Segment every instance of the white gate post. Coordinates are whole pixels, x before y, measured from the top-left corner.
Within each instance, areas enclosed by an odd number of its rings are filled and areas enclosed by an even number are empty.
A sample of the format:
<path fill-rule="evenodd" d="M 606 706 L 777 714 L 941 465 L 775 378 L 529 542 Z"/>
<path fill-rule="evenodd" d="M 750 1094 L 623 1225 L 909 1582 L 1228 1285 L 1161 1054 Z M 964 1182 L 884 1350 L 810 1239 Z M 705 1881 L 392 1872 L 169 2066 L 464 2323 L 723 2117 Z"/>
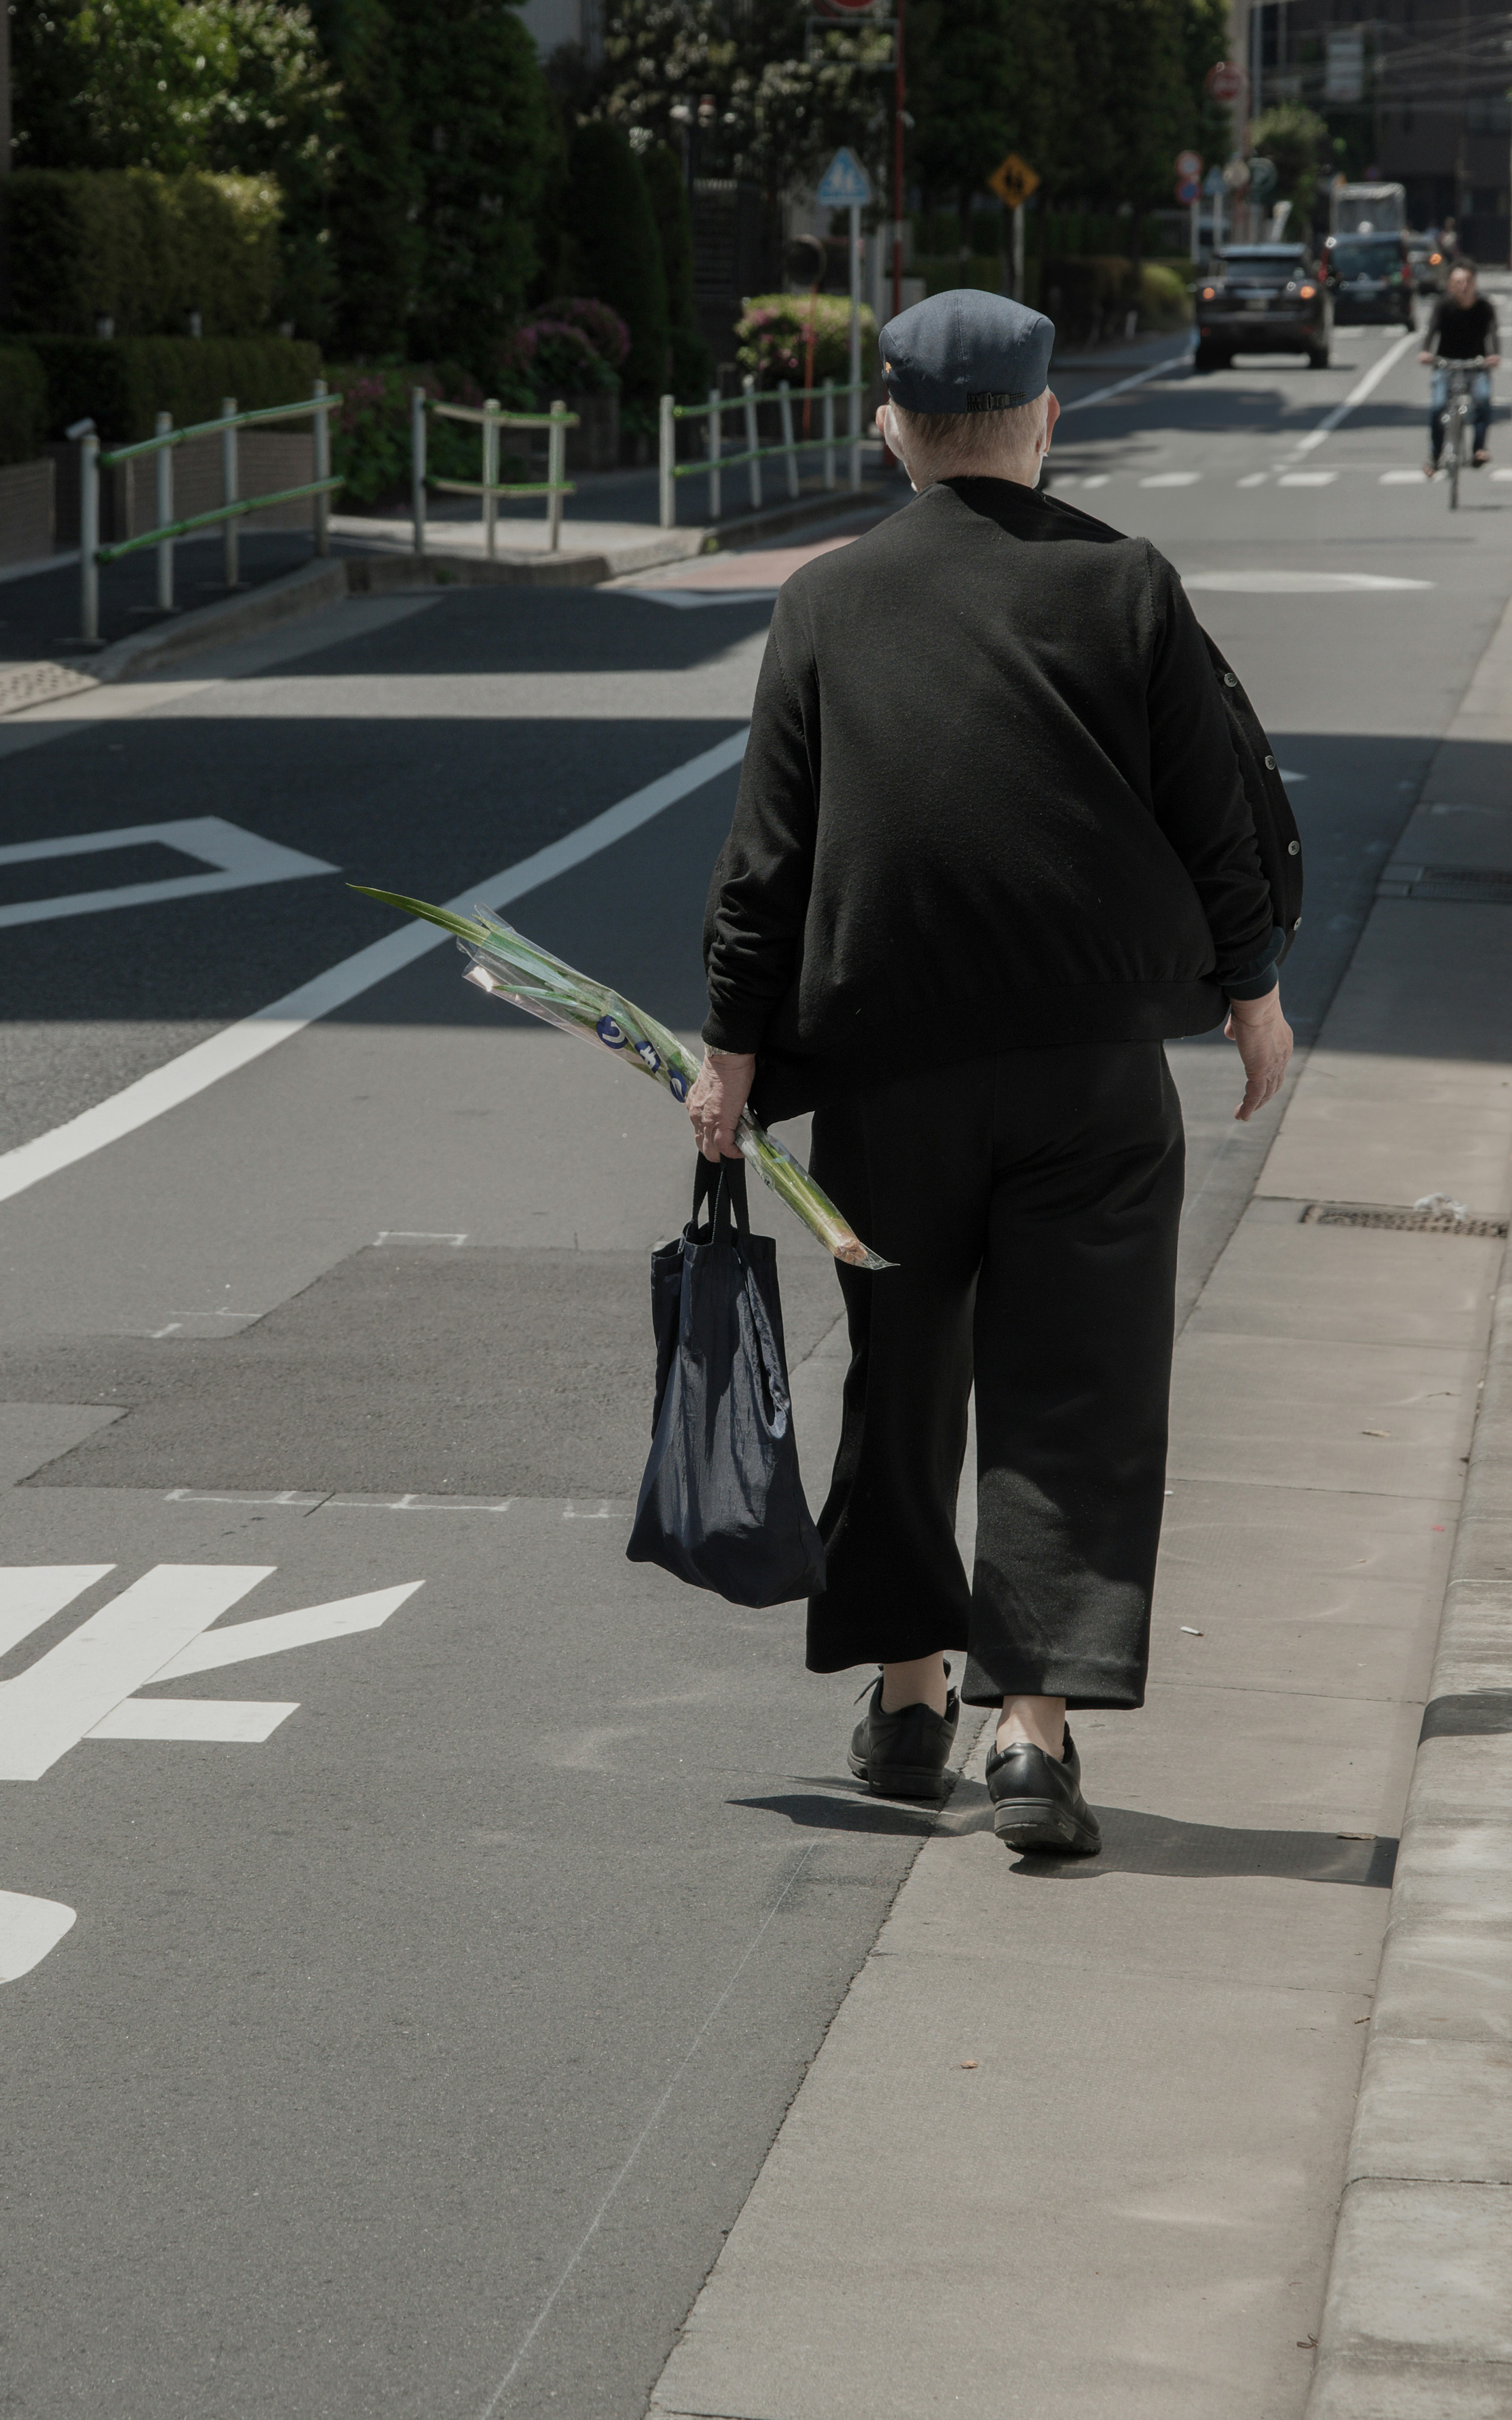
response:
<path fill-rule="evenodd" d="M 173 447 L 163 442 L 158 447 L 155 458 L 157 526 L 162 530 L 171 523 L 173 517 Z M 161 541 L 155 551 L 157 578 L 156 599 L 158 610 L 166 613 L 174 610 L 174 581 L 173 540 L 169 537 Z M 162 439 L 173 427 L 171 414 L 162 410 L 155 415 L 155 433 Z"/>
<path fill-rule="evenodd" d="M 416 384 L 410 394 L 412 551 L 416 557 L 424 558 L 425 548 L 425 473 L 426 463 L 425 389 Z"/>
<path fill-rule="evenodd" d="M 314 415 L 314 465 L 316 481 L 329 478 L 331 470 L 330 421 L 328 409 L 317 408 Z M 329 492 L 321 492 L 315 497 L 315 554 L 319 557 L 329 556 Z M 315 380 L 312 392 L 315 398 L 323 398 L 328 393 L 327 381 L 321 379 Z"/>
<path fill-rule="evenodd" d="M 659 525 L 664 529 L 675 527 L 676 510 L 674 470 L 675 443 L 674 397 L 664 393 L 659 399 L 658 438 L 658 488 Z"/>
<path fill-rule="evenodd" d="M 753 511 L 760 511 L 762 504 L 761 465 L 756 458 L 759 442 L 756 402 L 754 393 L 754 377 L 748 374 L 743 380 L 746 448 L 750 458 L 748 464 L 750 506 Z"/>
<path fill-rule="evenodd" d="M 708 511 L 711 521 L 718 521 L 721 510 L 721 476 L 719 467 L 722 439 L 722 419 L 718 388 L 709 389 L 709 405 L 707 436 L 708 473 Z"/>
<path fill-rule="evenodd" d="M 823 431 L 825 442 L 824 463 L 824 486 L 826 490 L 833 490 L 836 486 L 835 439 L 836 435 L 834 381 L 831 377 L 824 381 L 823 403 Z"/>
<path fill-rule="evenodd" d="M 486 553 L 490 560 L 496 556 L 497 499 L 493 491 L 498 483 L 499 462 L 499 401 L 495 398 L 486 398 L 484 408 L 486 417 L 483 429 L 483 518 Z"/>
<path fill-rule="evenodd" d="M 787 482 L 789 498 L 795 501 L 799 494 L 799 476 L 794 440 L 794 428 L 790 382 L 785 380 L 779 382 L 779 393 L 782 442 L 786 455 Z"/>
<path fill-rule="evenodd" d="M 548 477 L 551 491 L 548 498 L 548 551 L 554 553 L 560 550 L 563 498 L 562 490 L 564 480 L 566 431 L 565 422 L 566 412 L 564 398 L 557 397 L 550 401 L 551 425 L 548 433 Z"/>
<path fill-rule="evenodd" d="M 237 402 L 235 397 L 223 397 L 222 416 L 226 425 L 222 430 L 222 468 L 223 504 L 228 505 L 238 501 L 238 433 L 236 424 Z M 234 517 L 226 520 L 223 526 L 224 552 L 224 583 L 228 591 L 239 587 L 239 520 Z"/>

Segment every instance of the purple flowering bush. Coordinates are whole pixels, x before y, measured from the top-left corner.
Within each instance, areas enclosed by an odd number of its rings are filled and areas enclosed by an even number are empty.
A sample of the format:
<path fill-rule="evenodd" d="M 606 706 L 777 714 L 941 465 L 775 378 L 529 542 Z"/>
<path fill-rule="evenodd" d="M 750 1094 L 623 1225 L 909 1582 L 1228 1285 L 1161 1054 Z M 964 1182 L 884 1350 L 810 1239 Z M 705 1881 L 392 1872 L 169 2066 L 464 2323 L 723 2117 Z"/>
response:
<path fill-rule="evenodd" d="M 610 307 L 592 298 L 559 298 L 540 307 L 513 331 L 501 354 L 501 377 L 513 397 L 532 398 L 619 391 L 619 369 L 629 350 L 630 337 L 625 322 Z"/>
<path fill-rule="evenodd" d="M 344 396 L 340 410 L 332 416 L 332 465 L 345 483 L 337 498 L 337 510 L 392 501 L 408 491 L 410 473 L 410 390 L 419 384 L 435 399 L 480 407 L 485 397 L 475 380 L 455 365 L 327 368 L 328 384 Z M 473 426 L 428 417 L 426 448 L 428 468 L 441 476 L 474 478 L 481 476 L 479 436 Z"/>
<path fill-rule="evenodd" d="M 776 294 L 751 298 L 736 327 L 738 361 L 743 370 L 754 375 L 758 388 L 773 388 L 784 380 L 795 386 L 804 385 L 810 312 L 814 334 L 813 384 L 820 385 L 828 378 L 842 385 L 849 374 L 849 297 L 822 294 Z M 876 323 L 872 314 L 864 304 L 860 312 L 862 375 L 868 377 L 875 362 Z"/>

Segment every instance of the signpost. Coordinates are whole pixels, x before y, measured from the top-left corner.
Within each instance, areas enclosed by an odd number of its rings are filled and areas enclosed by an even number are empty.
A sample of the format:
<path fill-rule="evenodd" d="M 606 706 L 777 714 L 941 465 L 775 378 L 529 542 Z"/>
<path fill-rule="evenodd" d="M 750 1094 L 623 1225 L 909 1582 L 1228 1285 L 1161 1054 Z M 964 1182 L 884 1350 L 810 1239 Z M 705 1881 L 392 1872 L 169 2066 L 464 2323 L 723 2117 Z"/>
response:
<path fill-rule="evenodd" d="M 1212 217 L 1212 246 L 1215 251 L 1221 249 L 1224 241 L 1224 208 L 1227 187 L 1223 171 L 1214 165 L 1208 173 L 1204 180 L 1203 189 L 1210 200 Z"/>
<path fill-rule="evenodd" d="M 850 486 L 854 492 L 860 489 L 860 411 L 861 402 L 860 341 L 861 209 L 872 200 L 870 176 L 847 146 L 836 151 L 818 186 L 816 198 L 820 209 L 845 209 L 849 212 L 850 276 L 849 418 Z"/>
<path fill-rule="evenodd" d="M 1013 296 L 1021 302 L 1024 298 L 1025 271 L 1025 255 L 1023 206 L 1042 181 L 1038 173 L 1016 153 L 1011 151 L 986 179 L 989 187 L 1012 212 Z"/>
<path fill-rule="evenodd" d="M 1190 209 L 1190 256 L 1195 264 L 1199 256 L 1199 215 L 1203 163 L 1199 155 L 1188 148 L 1179 154 L 1175 163 L 1177 201 Z"/>

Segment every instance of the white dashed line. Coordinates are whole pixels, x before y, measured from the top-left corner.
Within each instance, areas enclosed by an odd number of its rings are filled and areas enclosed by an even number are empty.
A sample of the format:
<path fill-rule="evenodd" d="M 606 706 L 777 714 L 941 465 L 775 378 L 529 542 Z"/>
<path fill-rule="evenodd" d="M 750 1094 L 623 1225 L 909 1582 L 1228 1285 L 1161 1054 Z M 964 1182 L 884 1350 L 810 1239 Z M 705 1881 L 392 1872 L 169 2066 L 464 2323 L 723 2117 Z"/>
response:
<path fill-rule="evenodd" d="M 1085 489 L 1101 489 L 1110 483 L 1111 473 L 1098 473 L 1087 477 L 1082 483 Z"/>
<path fill-rule="evenodd" d="M 1139 482 L 1141 489 L 1184 488 L 1197 483 L 1202 475 L 1199 472 L 1172 472 L 1144 477 Z"/>
<path fill-rule="evenodd" d="M 1338 473 L 1332 471 L 1320 472 L 1288 472 L 1281 474 L 1278 483 L 1282 488 L 1320 488 L 1334 483 Z"/>
<path fill-rule="evenodd" d="M 1380 474 L 1379 485 L 1415 485 L 1423 483 L 1423 474 L 1421 471 L 1400 469 L 1388 471 Z"/>
<path fill-rule="evenodd" d="M 1270 476 L 1268 473 L 1262 471 L 1249 473 L 1239 479 L 1235 484 L 1239 489 L 1247 489 L 1256 488 L 1266 483 Z"/>

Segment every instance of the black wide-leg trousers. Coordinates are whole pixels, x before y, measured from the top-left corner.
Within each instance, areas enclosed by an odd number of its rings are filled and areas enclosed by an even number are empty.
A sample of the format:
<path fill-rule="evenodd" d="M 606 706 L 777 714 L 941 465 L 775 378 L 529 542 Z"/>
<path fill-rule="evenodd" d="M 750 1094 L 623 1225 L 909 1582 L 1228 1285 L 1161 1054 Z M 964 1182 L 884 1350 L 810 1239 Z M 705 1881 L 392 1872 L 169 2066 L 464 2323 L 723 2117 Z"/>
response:
<path fill-rule="evenodd" d="M 1102 1044 L 1014 1050 L 869 1089 L 814 1112 L 811 1170 L 860 1234 L 898 1267 L 872 1275 L 839 1266 L 852 1350 L 833 1483 L 819 1524 L 826 1550 L 826 1590 L 809 1603 L 808 1668 L 821 1672 L 965 1649 L 964 1700 L 989 1706 L 1009 1693 L 1064 1697 L 1072 1706 L 1129 1708 L 1143 1702 L 1153 1575 L 1164 1501 L 1177 1241 L 1185 1159 L 1180 1103 L 1160 1044 Z M 976 1563 L 968 1584 L 953 1530 L 974 1383 L 979 1471 Z"/>

